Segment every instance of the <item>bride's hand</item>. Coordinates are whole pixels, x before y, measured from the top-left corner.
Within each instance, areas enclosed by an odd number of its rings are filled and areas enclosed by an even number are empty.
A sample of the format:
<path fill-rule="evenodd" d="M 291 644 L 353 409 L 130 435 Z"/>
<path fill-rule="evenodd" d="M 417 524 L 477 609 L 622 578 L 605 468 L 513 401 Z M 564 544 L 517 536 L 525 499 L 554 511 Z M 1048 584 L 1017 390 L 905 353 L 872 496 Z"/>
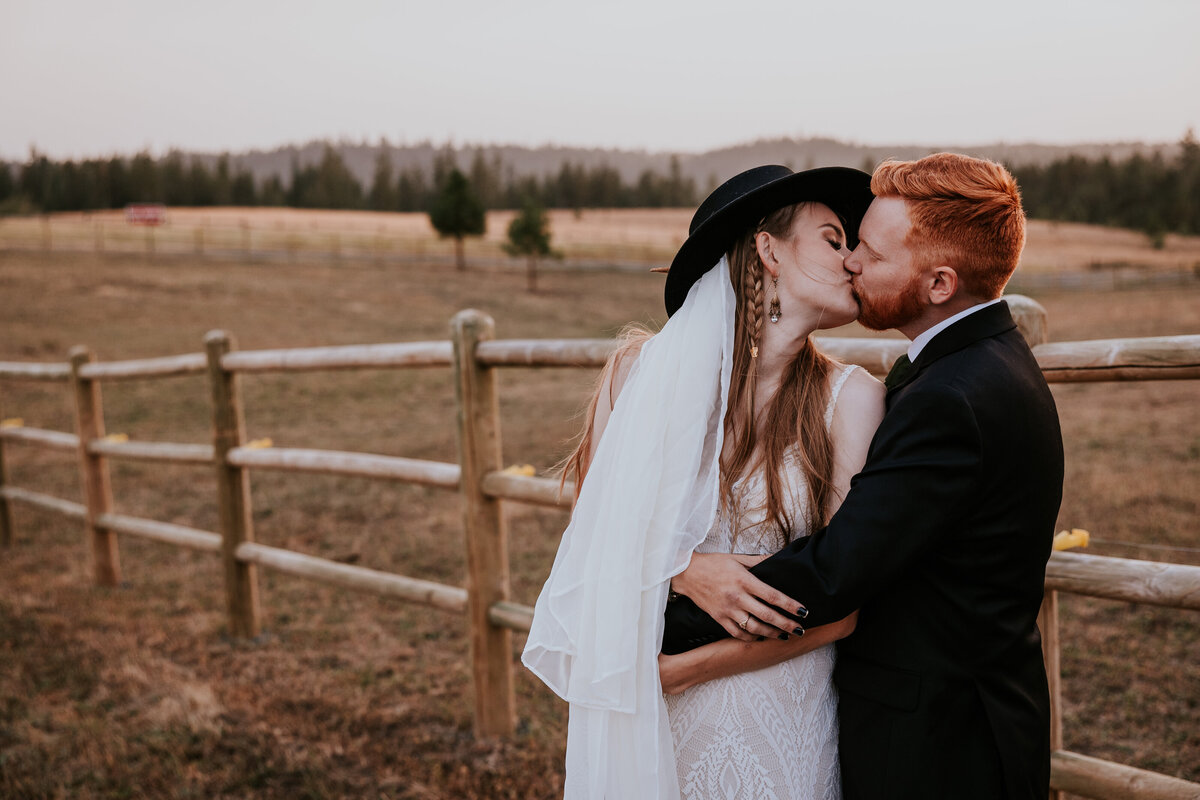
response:
<path fill-rule="evenodd" d="M 752 641 L 760 637 L 786 638 L 803 630 L 797 623 L 777 611 L 772 606 L 792 611 L 802 608 L 801 604 L 756 578 L 747 569 L 766 557 L 715 553 L 695 553 L 687 568 L 671 580 L 672 590 L 688 597 L 713 618 L 735 639 Z"/>

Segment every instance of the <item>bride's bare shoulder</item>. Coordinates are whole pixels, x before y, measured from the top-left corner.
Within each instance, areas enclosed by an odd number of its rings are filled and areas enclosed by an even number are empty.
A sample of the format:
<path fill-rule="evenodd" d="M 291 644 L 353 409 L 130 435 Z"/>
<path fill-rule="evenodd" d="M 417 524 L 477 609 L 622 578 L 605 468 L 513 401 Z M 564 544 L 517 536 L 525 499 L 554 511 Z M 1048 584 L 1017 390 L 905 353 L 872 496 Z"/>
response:
<path fill-rule="evenodd" d="M 858 428 L 869 425 L 872 431 L 882 418 L 884 410 L 885 389 L 884 384 L 864 369 L 859 368 L 850 370 L 840 391 L 834 412 L 833 426 L 835 430 L 845 424 Z"/>
<path fill-rule="evenodd" d="M 623 332 L 621 343 L 609 358 L 604 371 L 601 388 L 602 399 L 607 400 L 611 409 L 625 384 L 643 346 L 653 335 L 649 332 L 638 328 L 633 333 Z"/>
<path fill-rule="evenodd" d="M 647 339 L 638 339 L 625 342 L 613 354 L 609 380 L 611 388 L 611 394 L 614 401 L 623 387 Z"/>

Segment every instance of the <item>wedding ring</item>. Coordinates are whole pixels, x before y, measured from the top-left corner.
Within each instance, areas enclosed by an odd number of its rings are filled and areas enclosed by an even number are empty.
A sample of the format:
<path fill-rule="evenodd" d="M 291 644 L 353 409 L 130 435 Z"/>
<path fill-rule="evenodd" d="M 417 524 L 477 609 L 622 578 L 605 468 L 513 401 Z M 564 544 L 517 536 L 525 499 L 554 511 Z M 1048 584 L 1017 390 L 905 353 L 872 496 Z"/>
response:
<path fill-rule="evenodd" d="M 739 626 L 742 630 L 746 630 L 752 615 L 748 614 L 746 620 L 740 623 L 739 622 Z"/>

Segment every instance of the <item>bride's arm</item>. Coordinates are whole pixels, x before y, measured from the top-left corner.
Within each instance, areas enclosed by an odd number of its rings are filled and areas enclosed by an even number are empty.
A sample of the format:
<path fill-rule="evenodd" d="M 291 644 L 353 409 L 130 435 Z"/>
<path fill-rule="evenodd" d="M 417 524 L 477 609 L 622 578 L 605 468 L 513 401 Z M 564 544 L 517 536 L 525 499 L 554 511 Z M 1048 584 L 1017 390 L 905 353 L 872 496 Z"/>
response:
<path fill-rule="evenodd" d="M 837 403 L 830 428 L 830 432 L 834 453 L 834 464 L 832 476 L 832 487 L 835 493 L 830 502 L 829 517 L 833 515 L 841 505 L 849 490 L 851 479 L 863 468 L 871 441 L 883 417 L 885 410 L 885 391 L 884 385 L 863 370 L 855 370 L 847 379 Z"/>
<path fill-rule="evenodd" d="M 594 402 L 592 417 L 589 422 L 591 429 L 591 439 L 581 471 L 586 473 L 615 405 L 617 399 L 632 369 L 644 341 L 636 341 L 620 348 L 605 366 Z"/>
<path fill-rule="evenodd" d="M 792 630 L 795 623 L 774 609 L 781 609 L 804 616 L 803 598 L 791 598 L 763 582 L 748 571 L 748 567 L 739 556 L 713 553 L 694 555 L 686 569 L 672 579 L 672 590 L 685 596 L 734 638 L 749 641 L 760 635 L 772 637 Z M 849 490 L 850 480 L 862 469 L 870 443 L 883 416 L 885 391 L 882 384 L 861 370 L 856 370 L 848 378 L 835 409 L 831 430 L 834 452 L 830 512 L 837 511 Z"/>
<path fill-rule="evenodd" d="M 849 635 L 853 631 L 857 613 L 839 622 L 807 630 L 800 638 L 792 637 L 785 641 L 770 637 L 763 641 L 722 640 L 676 656 L 660 656 L 660 671 L 666 692 L 668 681 L 683 688 L 713 679 L 773 665 Z M 863 466 L 871 440 L 884 412 L 884 386 L 863 371 L 856 370 L 847 380 L 835 409 L 831 430 L 835 458 L 832 479 L 834 494 L 831 500 L 830 515 L 835 512 L 848 492 L 851 479 Z M 726 565 L 739 570 L 751 564 L 744 556 L 712 554 L 703 559 L 693 558 L 693 564 L 672 582 L 677 591 L 686 594 L 702 608 L 718 619 L 695 595 L 713 595 L 706 600 L 719 607 L 721 587 L 729 583 L 728 576 L 713 579 L 713 569 Z M 761 634 L 776 630 L 755 620 L 750 624 Z M 763 602 L 776 602 L 769 593 L 781 594 L 764 585 Z M 789 626 L 789 621 L 779 615 L 773 615 Z M 749 612 L 739 606 L 737 616 Z"/>
<path fill-rule="evenodd" d="M 854 629 L 857 616 L 856 612 L 842 621 L 806 630 L 802 636 L 791 636 L 786 640 L 779 639 L 751 642 L 725 639 L 676 655 L 659 655 L 659 669 L 663 692 L 667 694 L 678 694 L 695 685 L 719 678 L 756 670 L 784 662 L 849 635 Z"/>

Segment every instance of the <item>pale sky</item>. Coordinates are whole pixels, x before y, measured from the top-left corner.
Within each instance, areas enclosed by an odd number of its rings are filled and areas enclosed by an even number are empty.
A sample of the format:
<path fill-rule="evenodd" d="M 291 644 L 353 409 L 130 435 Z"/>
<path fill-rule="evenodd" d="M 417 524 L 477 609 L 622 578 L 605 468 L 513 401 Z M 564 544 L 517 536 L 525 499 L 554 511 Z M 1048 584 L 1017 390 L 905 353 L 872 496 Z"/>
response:
<path fill-rule="evenodd" d="M 968 145 L 995 142 L 1174 141 L 1200 122 L 1200 1 L 1191 0 L 1061 2 L 1057 0 L 946 1 L 756 0 L 729 2 L 428 0 L 424 2 L 199 0 L 4 0 L 0 5 L 0 158 L 25 160 L 31 145 L 56 158 L 184 150 L 239 151 L 323 138 L 537 145 L 545 144 L 699 151 L 760 138 L 826 136 L 859 143 Z"/>

